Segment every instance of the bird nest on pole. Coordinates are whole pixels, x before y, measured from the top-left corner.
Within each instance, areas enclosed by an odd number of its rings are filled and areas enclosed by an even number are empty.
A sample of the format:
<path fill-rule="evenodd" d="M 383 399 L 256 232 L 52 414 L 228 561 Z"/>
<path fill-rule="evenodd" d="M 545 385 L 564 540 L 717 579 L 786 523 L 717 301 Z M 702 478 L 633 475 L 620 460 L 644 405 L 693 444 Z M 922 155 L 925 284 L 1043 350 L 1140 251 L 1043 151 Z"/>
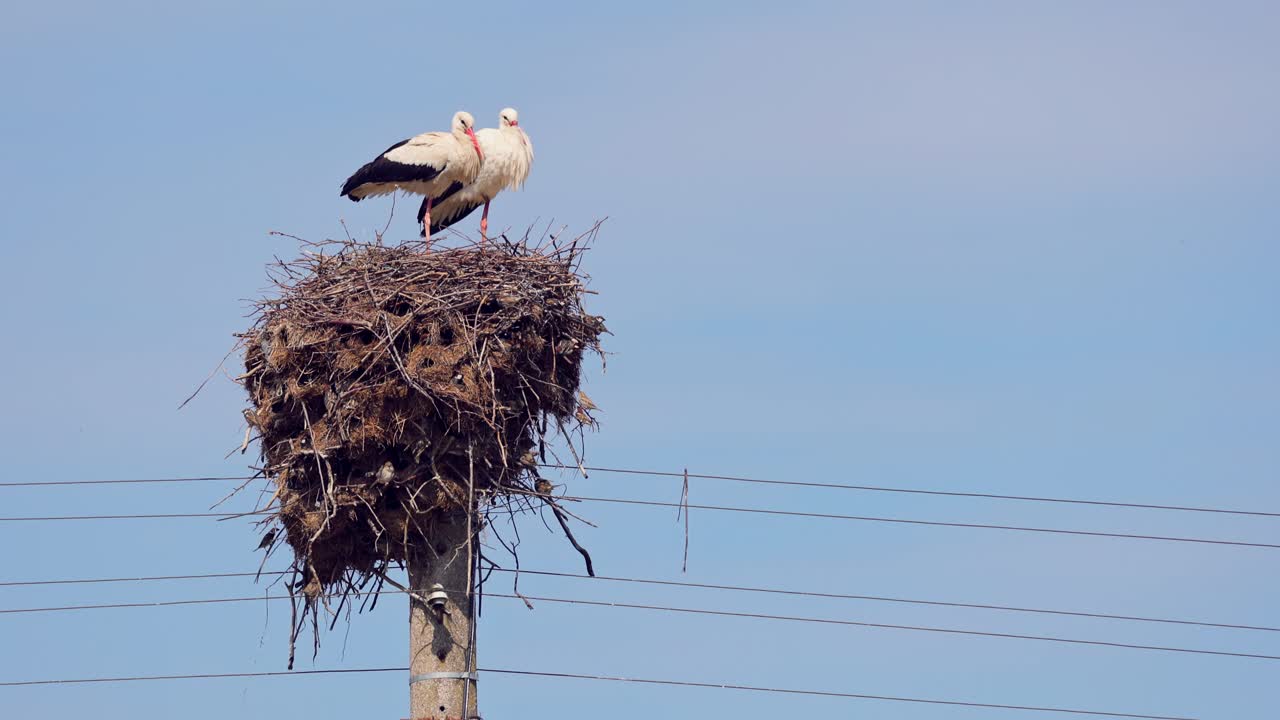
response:
<path fill-rule="evenodd" d="M 553 435 L 571 439 L 592 424 L 592 402 L 579 390 L 584 353 L 599 353 L 604 322 L 583 309 L 588 278 L 578 270 L 582 254 L 595 229 L 573 241 L 532 247 L 526 242 L 434 251 L 415 243 L 398 246 L 341 241 L 306 245 L 302 258 L 269 267 L 279 296 L 258 302 L 253 328 L 241 335 L 246 369 L 242 379 L 251 403 L 244 416 L 261 441 L 261 471 L 274 487 L 263 545 L 269 553 L 283 540 L 294 553 L 290 591 L 295 600 L 293 641 L 309 616 L 318 630 L 317 603 L 338 599 L 333 619 L 354 596 L 377 597 L 390 567 L 403 567 L 416 550 L 432 544 L 432 526 L 443 517 L 470 513 L 479 529 L 491 512 L 513 512 L 546 502 L 568 532 L 563 512 L 536 473 Z"/>

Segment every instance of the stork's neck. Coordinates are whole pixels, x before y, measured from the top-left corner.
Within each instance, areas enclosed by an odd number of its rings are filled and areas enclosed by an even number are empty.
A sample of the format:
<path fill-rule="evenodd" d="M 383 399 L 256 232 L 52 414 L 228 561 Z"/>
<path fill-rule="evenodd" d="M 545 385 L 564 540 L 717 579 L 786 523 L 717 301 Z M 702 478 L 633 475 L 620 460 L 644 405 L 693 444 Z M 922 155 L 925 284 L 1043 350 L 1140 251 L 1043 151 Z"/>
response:
<path fill-rule="evenodd" d="M 528 146 L 528 139 L 523 129 L 517 126 L 508 125 L 500 128 L 509 141 L 517 143 L 520 146 Z"/>

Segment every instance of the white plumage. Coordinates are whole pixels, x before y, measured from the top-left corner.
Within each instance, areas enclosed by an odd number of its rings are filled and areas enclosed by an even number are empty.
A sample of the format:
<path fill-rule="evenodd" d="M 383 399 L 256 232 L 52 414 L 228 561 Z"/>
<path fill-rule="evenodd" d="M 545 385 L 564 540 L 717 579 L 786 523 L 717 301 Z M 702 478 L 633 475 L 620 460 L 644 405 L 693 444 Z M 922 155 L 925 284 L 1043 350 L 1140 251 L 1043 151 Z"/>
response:
<path fill-rule="evenodd" d="M 533 146 L 528 136 L 519 125 L 517 110 L 507 107 L 499 114 L 499 127 L 479 130 L 476 135 L 484 156 L 484 160 L 474 181 L 453 192 L 426 198 L 419 212 L 419 221 L 422 222 L 429 203 L 433 205 L 430 225 L 424 223 L 423 232 L 433 234 L 458 222 L 479 207 L 485 207 L 480 226 L 483 239 L 487 234 L 489 204 L 498 193 L 505 189 L 518 190 L 523 186 L 529 175 L 534 157 Z"/>

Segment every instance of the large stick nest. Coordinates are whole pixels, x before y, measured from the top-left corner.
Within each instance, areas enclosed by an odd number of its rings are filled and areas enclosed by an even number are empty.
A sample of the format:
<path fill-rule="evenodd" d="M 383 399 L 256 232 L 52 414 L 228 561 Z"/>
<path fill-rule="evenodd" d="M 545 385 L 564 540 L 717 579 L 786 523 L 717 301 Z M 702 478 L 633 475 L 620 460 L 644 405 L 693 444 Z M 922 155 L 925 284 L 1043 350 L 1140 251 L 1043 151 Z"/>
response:
<path fill-rule="evenodd" d="M 290 591 L 302 593 L 312 611 L 317 598 L 352 592 L 429 544 L 432 521 L 443 514 L 478 513 L 518 498 L 547 498 L 545 483 L 538 483 L 537 464 L 545 459 L 547 433 L 568 435 L 591 423 L 591 401 L 579 390 L 584 352 L 599 352 L 604 321 L 583 309 L 587 278 L 577 270 L 583 246 L 576 241 L 568 245 L 535 248 L 514 244 L 433 252 L 416 243 L 395 247 L 352 242 L 309 243 L 302 258 L 270 267 L 279 296 L 258 302 L 254 326 L 240 338 L 245 349 L 245 383 L 251 406 L 244 415 L 261 440 L 262 473 L 274 486 L 270 521 L 276 528 L 263 539 L 269 553 L 282 538 L 293 549 L 296 576 Z"/>

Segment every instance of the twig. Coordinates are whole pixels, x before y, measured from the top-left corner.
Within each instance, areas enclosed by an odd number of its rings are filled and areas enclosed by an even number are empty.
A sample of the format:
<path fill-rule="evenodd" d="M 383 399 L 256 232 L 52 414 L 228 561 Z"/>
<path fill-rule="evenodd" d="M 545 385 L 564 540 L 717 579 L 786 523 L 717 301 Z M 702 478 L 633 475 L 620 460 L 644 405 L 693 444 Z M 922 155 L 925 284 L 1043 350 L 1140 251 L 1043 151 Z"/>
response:
<path fill-rule="evenodd" d="M 396 193 L 392 193 L 392 200 L 388 219 L 381 232 L 377 233 L 376 238 L 378 243 L 381 244 L 383 238 L 388 230 L 394 216 L 396 204 Z"/>
<path fill-rule="evenodd" d="M 540 496 L 551 508 L 564 532 L 568 540 L 578 553 L 583 557 L 587 573 L 590 577 L 595 577 L 593 566 L 592 559 L 588 551 L 581 546 L 573 534 L 569 526 L 564 513 L 555 501 L 546 496 Z"/>
<path fill-rule="evenodd" d="M 688 505 L 689 497 L 689 477 L 687 468 L 685 468 L 684 473 L 682 490 L 680 502 L 680 507 L 677 512 L 677 521 L 679 521 L 683 513 L 684 525 L 684 544 L 683 551 L 682 572 L 687 573 L 687 566 L 689 543 L 689 509 Z"/>
<path fill-rule="evenodd" d="M 223 367 L 227 359 L 241 347 L 241 343 L 237 342 L 208 375 L 186 399 L 176 408 L 180 410 L 188 404 Z"/>
<path fill-rule="evenodd" d="M 378 577 L 384 582 L 405 593 L 411 598 L 421 603 L 425 606 L 429 605 L 427 599 L 414 592 L 414 591 L 392 579 L 379 570 L 375 569 L 371 573 Z"/>

